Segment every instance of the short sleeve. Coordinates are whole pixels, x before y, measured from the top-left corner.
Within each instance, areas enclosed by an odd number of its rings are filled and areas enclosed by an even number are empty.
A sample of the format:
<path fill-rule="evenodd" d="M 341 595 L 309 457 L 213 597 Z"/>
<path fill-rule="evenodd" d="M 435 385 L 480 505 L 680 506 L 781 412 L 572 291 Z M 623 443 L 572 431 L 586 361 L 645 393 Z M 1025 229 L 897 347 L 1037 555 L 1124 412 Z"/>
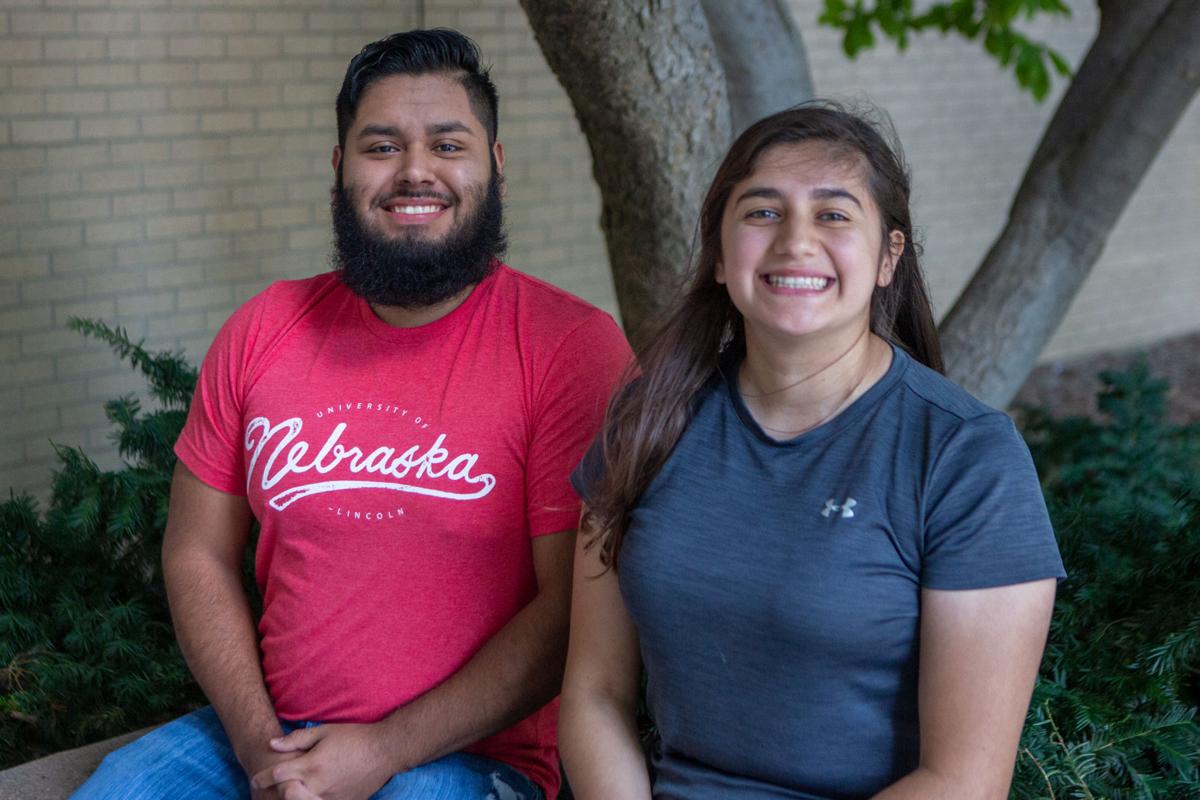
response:
<path fill-rule="evenodd" d="M 1026 445 L 1007 416 L 998 412 L 964 420 L 949 436 L 936 457 L 927 483 L 921 585 L 934 589 L 973 589 L 1013 584 L 1053 577 L 1062 579 L 1065 574 L 1033 462 Z"/>
<path fill-rule="evenodd" d="M 250 349 L 260 323 L 263 296 L 259 295 L 236 311 L 221 328 L 205 356 L 184 428 L 175 445 L 175 454 L 202 482 L 225 493 L 246 495 L 244 453 L 241 441 L 246 378 Z"/>
<path fill-rule="evenodd" d="M 568 335 L 556 352 L 538 393 L 527 470 L 527 496 L 530 533 L 535 536 L 576 528 L 581 504 L 569 481 L 569 477 L 600 429 L 610 396 L 632 363 L 632 354 L 623 334 L 611 317 L 597 310 Z"/>

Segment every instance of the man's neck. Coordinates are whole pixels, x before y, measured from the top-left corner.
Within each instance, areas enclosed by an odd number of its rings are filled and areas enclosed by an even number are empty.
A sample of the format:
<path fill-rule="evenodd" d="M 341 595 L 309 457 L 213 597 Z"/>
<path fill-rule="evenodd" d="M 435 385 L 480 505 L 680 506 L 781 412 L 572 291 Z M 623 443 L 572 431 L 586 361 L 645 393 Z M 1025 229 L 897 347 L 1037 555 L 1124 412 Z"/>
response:
<path fill-rule="evenodd" d="M 423 326 L 434 322 L 444 317 L 453 311 L 467 299 L 477 284 L 472 284 L 450 298 L 434 305 L 419 307 L 407 307 L 370 304 L 373 313 L 383 322 L 394 327 L 411 328 Z"/>

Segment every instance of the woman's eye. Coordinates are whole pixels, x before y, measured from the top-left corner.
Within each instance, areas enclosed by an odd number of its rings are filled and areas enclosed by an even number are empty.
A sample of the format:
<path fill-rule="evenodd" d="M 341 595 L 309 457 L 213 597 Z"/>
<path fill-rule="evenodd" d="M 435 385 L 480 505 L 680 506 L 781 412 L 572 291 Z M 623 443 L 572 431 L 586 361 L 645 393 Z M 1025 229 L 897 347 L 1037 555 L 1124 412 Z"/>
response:
<path fill-rule="evenodd" d="M 780 214 L 773 209 L 756 209 L 749 212 L 746 216 L 752 219 L 763 219 L 770 220 L 779 218 Z"/>
<path fill-rule="evenodd" d="M 838 211 L 827 211 L 820 214 L 820 219 L 839 222 L 849 221 L 849 217 Z"/>

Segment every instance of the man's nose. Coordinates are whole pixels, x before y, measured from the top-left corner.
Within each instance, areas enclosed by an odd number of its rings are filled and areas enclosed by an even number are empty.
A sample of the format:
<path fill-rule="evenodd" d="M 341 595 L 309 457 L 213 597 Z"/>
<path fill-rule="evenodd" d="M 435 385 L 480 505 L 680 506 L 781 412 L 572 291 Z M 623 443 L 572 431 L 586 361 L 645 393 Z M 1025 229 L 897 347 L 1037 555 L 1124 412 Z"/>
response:
<path fill-rule="evenodd" d="M 422 149 L 409 148 L 397 158 L 394 179 L 396 183 L 420 185 L 433 183 L 434 179 L 430 154 Z"/>

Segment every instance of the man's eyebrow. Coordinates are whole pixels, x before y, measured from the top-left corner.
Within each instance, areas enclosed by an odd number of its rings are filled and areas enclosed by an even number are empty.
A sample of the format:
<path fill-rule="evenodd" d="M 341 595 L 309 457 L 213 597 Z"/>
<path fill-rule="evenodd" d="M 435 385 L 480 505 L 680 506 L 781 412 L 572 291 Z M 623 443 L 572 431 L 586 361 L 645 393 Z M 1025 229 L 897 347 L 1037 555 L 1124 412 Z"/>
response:
<path fill-rule="evenodd" d="M 357 135 L 358 139 L 376 136 L 381 136 L 391 138 L 400 138 L 400 133 L 399 129 L 393 126 L 382 124 L 368 124 L 363 127 Z"/>
<path fill-rule="evenodd" d="M 475 133 L 469 126 L 462 122 L 457 120 L 443 121 L 445 122 L 432 123 L 426 127 L 426 136 L 435 136 L 450 133 L 464 133 L 472 135 Z"/>

